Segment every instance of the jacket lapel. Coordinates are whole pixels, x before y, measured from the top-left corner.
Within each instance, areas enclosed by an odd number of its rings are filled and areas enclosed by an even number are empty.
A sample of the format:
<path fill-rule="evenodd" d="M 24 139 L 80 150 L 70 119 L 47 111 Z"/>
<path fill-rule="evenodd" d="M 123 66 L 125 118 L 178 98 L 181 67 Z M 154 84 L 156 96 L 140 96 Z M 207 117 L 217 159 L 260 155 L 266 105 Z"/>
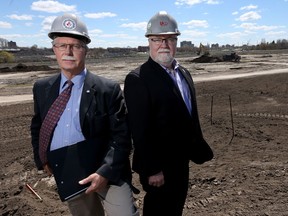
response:
<path fill-rule="evenodd" d="M 90 106 L 93 99 L 93 98 L 97 92 L 96 91 L 93 87 L 94 87 L 95 83 L 92 75 L 91 72 L 87 71 L 86 78 L 85 76 L 84 84 L 82 92 L 82 96 L 80 106 L 80 123 L 82 127 L 85 117 L 85 115 L 88 111 Z M 96 103 L 96 100 L 95 101 Z"/>
<path fill-rule="evenodd" d="M 45 89 L 44 93 L 45 101 L 44 111 L 43 112 L 43 113 L 45 117 L 49 109 L 58 96 L 59 94 L 60 83 L 61 79 L 61 75 L 60 74 L 58 75 L 53 77 L 49 80 L 49 84 Z"/>
<path fill-rule="evenodd" d="M 159 78 L 157 79 L 162 80 L 168 84 L 169 89 L 171 89 L 174 95 L 175 94 L 181 101 L 182 99 L 181 93 L 178 87 L 174 82 L 170 76 L 165 70 L 165 69 L 160 66 L 159 64 L 154 61 L 153 61 L 151 57 L 150 56 L 148 62 L 150 63 L 153 68 L 154 69 L 152 69 L 155 74 L 158 74 Z"/>
<path fill-rule="evenodd" d="M 193 81 L 191 76 L 190 76 L 186 73 L 190 73 L 181 67 L 178 68 L 181 70 L 179 70 L 181 74 L 182 74 L 188 85 L 190 90 L 191 96 L 192 99 L 195 95 L 194 88 L 194 86 Z"/>

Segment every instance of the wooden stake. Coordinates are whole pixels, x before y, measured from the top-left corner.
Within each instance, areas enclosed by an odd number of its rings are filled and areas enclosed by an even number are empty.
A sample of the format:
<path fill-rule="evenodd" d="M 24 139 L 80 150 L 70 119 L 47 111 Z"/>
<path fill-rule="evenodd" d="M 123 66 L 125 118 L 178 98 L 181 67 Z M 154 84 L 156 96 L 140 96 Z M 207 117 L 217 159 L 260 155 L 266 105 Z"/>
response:
<path fill-rule="evenodd" d="M 211 105 L 210 118 L 210 122 L 212 126 L 213 123 L 213 94 L 211 97 Z"/>
<path fill-rule="evenodd" d="M 232 139 L 234 137 L 235 133 L 234 126 L 233 117 L 232 104 L 231 100 L 231 96 L 229 94 L 230 107 L 230 111 L 231 121 L 232 127 L 232 131 L 233 135 L 232 133 Z"/>
<path fill-rule="evenodd" d="M 31 192 L 41 200 L 42 200 L 42 199 L 31 186 L 27 183 L 26 186 Z"/>

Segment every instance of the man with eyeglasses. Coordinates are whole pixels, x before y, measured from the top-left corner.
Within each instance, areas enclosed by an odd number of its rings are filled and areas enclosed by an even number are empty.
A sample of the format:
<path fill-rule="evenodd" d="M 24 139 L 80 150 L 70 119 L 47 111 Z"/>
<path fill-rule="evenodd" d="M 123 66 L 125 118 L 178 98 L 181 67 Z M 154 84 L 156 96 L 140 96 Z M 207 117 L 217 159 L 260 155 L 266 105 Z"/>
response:
<path fill-rule="evenodd" d="M 122 91 L 119 84 L 111 80 L 96 75 L 86 69 L 85 60 L 88 49 L 87 45 L 91 41 L 85 24 L 76 16 L 72 14 L 64 14 L 56 18 L 53 22 L 48 36 L 52 39 L 52 45 L 61 73 L 56 75 L 36 81 L 33 87 L 34 107 L 34 113 L 31 123 L 31 133 L 34 158 L 37 168 L 45 171 L 49 176 L 53 175 L 56 181 L 59 196 L 63 202 L 67 202 L 70 211 L 73 216 L 102 216 L 106 215 L 117 216 L 125 216 L 140 215 L 134 204 L 132 189 L 136 189 L 131 184 L 132 178 L 129 155 L 132 147 L 131 138 L 126 119 L 126 109 Z"/>
<path fill-rule="evenodd" d="M 150 54 L 148 61 L 129 73 L 125 78 L 124 89 L 124 95 L 128 111 L 128 118 L 129 124 L 132 134 L 134 149 L 132 165 L 132 169 L 139 174 L 140 181 L 145 192 L 143 207 L 143 216 L 155 216 L 162 215 L 181 216 L 187 195 L 189 178 L 189 160 L 200 165 L 213 158 L 213 151 L 203 137 L 200 125 L 197 108 L 194 85 L 189 71 L 180 65 L 175 58 L 177 43 L 177 38 L 180 34 L 177 23 L 174 18 L 164 11 L 160 11 L 151 18 L 147 25 L 147 30 L 145 35 L 148 39 Z"/>

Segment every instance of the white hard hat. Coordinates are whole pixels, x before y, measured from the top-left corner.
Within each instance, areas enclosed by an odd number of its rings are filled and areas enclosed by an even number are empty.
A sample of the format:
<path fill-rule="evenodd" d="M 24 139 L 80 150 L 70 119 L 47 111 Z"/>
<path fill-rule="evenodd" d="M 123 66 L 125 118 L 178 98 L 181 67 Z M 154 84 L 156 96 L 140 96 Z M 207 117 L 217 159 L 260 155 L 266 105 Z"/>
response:
<path fill-rule="evenodd" d="M 165 11 L 161 11 L 157 13 L 149 20 L 149 21 L 147 25 L 147 30 L 145 36 L 147 37 L 151 35 L 160 35 L 171 34 L 180 35 L 180 31 L 178 30 L 178 26 L 176 20 Z"/>
<path fill-rule="evenodd" d="M 86 26 L 76 15 L 72 14 L 65 14 L 60 16 L 56 17 L 52 24 L 50 32 L 49 31 L 48 36 L 52 39 L 59 36 L 69 36 L 77 38 L 83 41 L 87 44 L 91 42 L 91 40 L 88 34 L 88 31 Z"/>

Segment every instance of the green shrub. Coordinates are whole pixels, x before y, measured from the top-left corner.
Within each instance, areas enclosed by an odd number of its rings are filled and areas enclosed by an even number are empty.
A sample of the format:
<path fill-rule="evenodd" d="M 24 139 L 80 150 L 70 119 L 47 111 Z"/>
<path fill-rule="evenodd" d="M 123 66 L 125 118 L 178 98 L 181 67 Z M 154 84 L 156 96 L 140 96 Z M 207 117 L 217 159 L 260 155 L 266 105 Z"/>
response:
<path fill-rule="evenodd" d="M 14 56 L 13 54 L 6 51 L 0 51 L 0 63 L 9 63 L 14 62 L 15 57 Z"/>

